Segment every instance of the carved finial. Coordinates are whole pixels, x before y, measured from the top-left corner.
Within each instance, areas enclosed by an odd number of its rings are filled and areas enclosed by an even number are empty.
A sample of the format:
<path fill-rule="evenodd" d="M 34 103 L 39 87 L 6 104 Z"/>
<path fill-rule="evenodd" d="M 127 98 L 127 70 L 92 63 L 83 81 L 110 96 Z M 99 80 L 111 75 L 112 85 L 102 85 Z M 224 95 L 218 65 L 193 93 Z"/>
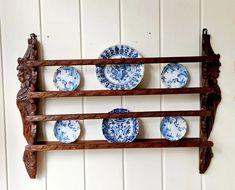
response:
<path fill-rule="evenodd" d="M 31 179 L 32 178 L 36 178 L 37 168 L 37 154 L 36 152 L 32 152 L 27 150 L 24 151 L 23 161 L 24 161 L 27 172 Z"/>
<path fill-rule="evenodd" d="M 30 33 L 30 38 L 28 40 L 28 48 L 23 58 L 23 59 L 28 60 L 37 60 L 38 58 L 38 52 L 37 50 L 38 42 L 36 38 L 36 36 L 33 32 L 31 35 Z"/>
<path fill-rule="evenodd" d="M 201 148 L 199 154 L 200 154 L 199 157 L 200 155 L 199 162 L 199 168 L 200 174 L 206 173 L 205 172 L 208 168 L 210 164 L 211 160 L 213 156 L 213 153 L 211 147 L 204 147 L 206 148 Z"/>

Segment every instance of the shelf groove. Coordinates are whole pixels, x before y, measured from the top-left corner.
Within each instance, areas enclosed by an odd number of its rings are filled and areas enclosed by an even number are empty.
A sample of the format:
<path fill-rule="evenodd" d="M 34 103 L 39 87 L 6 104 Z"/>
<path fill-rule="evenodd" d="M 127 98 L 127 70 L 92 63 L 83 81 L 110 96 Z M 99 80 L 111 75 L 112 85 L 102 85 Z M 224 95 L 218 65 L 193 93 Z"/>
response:
<path fill-rule="evenodd" d="M 188 88 L 163 88 L 147 89 L 143 89 L 123 90 L 87 90 L 67 91 L 54 91 L 34 92 L 29 92 L 28 98 L 39 98 L 68 97 L 73 97 L 94 96 L 120 96 L 141 95 L 153 95 L 174 94 L 193 94 L 208 93 L 212 93 L 214 90 L 210 88 L 204 87 L 192 87 Z"/>
<path fill-rule="evenodd" d="M 31 151 L 40 151 L 61 150 L 66 150 L 87 149 L 98 149 L 129 148 L 163 148 L 184 147 L 211 147 L 213 146 L 213 142 L 209 141 L 203 141 L 199 138 L 184 138 L 178 141 L 170 141 L 163 139 L 137 139 L 135 140 L 131 143 L 110 143 L 105 140 L 96 140 L 84 141 L 84 140 L 69 144 L 65 144 L 58 142 L 53 141 L 41 142 L 36 143 L 38 144 L 32 145 L 28 145 L 26 146 L 26 150 Z"/>
<path fill-rule="evenodd" d="M 115 113 L 97 113 L 77 114 L 68 114 L 48 115 L 35 115 L 27 116 L 27 120 L 32 122 L 41 121 L 47 121 L 66 120 L 77 120 L 96 119 L 102 119 L 121 118 L 130 118 L 135 117 L 133 118 L 144 117 L 156 117 L 175 116 L 210 116 L 212 112 L 205 110 L 188 110 L 186 111 L 161 111 L 141 112 L 135 112 Z"/>

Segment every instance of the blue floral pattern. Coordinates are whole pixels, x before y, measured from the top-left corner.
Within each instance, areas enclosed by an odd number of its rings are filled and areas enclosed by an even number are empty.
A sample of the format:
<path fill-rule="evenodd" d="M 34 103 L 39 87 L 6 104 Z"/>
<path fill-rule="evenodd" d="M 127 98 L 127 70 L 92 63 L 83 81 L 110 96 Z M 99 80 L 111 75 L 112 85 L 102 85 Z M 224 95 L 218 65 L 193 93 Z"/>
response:
<path fill-rule="evenodd" d="M 61 66 L 63 67 L 59 67 L 54 74 L 54 78 L 53 81 L 58 90 L 65 91 L 72 91 L 76 90 L 80 83 L 80 75 L 78 71 L 78 70 L 73 67 L 69 66 Z"/>
<path fill-rule="evenodd" d="M 161 122 L 160 125 L 160 130 L 162 135 L 168 140 L 172 141 L 176 141 L 182 138 L 183 138 L 187 131 L 187 124 L 183 117 L 178 116 L 176 117 L 164 117 Z"/>
<path fill-rule="evenodd" d="M 114 90 L 127 90 L 135 88 L 140 82 L 142 80 L 144 73 L 144 64 L 115 64 L 113 65 L 96 65 L 96 74 L 98 79 L 102 85 L 109 89 Z M 124 45 L 117 45 L 111 47 L 107 49 L 101 54 L 99 58 L 102 59 L 128 58 L 139 58 L 141 57 L 139 53 L 132 48 L 128 46 Z"/>
<path fill-rule="evenodd" d="M 102 128 L 103 134 L 109 143 L 128 143 L 133 141 L 136 137 L 138 133 L 139 129 L 139 124 L 137 119 L 135 118 L 121 118 L 117 119 L 104 119 L 102 124 Z M 129 112 L 129 110 L 121 108 L 117 108 L 113 110 L 109 113 L 118 113 Z"/>
<path fill-rule="evenodd" d="M 189 74 L 187 70 L 183 65 L 176 63 L 169 63 L 171 64 L 167 64 L 163 69 L 161 73 L 161 79 L 164 85 L 169 88 L 179 88 L 184 87 L 187 83 L 189 76 Z"/>
<path fill-rule="evenodd" d="M 71 143 L 75 141 L 79 137 L 80 131 L 80 125 L 78 121 L 76 120 L 57 120 L 54 127 L 54 135 L 60 142 L 65 143 Z"/>

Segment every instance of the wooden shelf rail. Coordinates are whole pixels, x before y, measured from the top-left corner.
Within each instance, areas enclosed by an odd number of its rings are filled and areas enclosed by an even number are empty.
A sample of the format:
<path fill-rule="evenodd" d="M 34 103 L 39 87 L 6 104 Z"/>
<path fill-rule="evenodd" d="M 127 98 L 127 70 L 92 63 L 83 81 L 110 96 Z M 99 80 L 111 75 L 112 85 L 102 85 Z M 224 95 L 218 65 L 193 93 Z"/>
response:
<path fill-rule="evenodd" d="M 162 89 L 144 89 L 124 90 L 87 90 L 67 91 L 54 91 L 34 92 L 29 92 L 28 97 L 31 98 L 48 98 L 57 97 L 55 98 L 62 97 L 73 97 L 94 96 L 121 96 L 142 95 L 150 95 L 179 94 L 202 94 L 213 93 L 214 90 L 210 88 L 204 87 L 191 87 L 189 88 L 184 88 L 172 89 L 168 88 Z"/>
<path fill-rule="evenodd" d="M 26 150 L 31 151 L 42 151 L 61 150 L 65 150 L 86 149 L 98 149 L 129 148 L 163 148 L 184 147 L 211 147 L 213 146 L 213 142 L 209 141 L 203 141 L 199 138 L 185 138 L 178 141 L 170 141 L 163 139 L 137 139 L 135 140 L 131 143 L 110 143 L 105 140 L 98 140 L 82 141 L 78 141 L 74 143 L 68 144 L 63 144 L 59 142 L 55 142 L 51 141 L 52 142 L 38 142 L 37 144 L 33 145 L 28 145 L 26 146 Z"/>
<path fill-rule="evenodd" d="M 96 119 L 102 119 L 121 118 L 125 118 L 152 117 L 156 117 L 175 116 L 210 116 L 212 112 L 205 110 L 194 110 L 190 111 L 186 110 L 188 111 L 161 111 L 141 112 L 135 112 L 115 113 L 97 113 L 77 114 L 68 114 L 48 115 L 37 115 L 27 116 L 27 120 L 31 122 L 46 121 L 68 120 L 77 120 Z"/>
<path fill-rule="evenodd" d="M 85 65 L 96 65 L 117 64 L 158 64 L 162 63 L 179 62 L 183 63 L 200 62 L 205 62 L 209 63 L 209 62 L 213 63 L 220 58 L 216 55 L 211 55 L 213 56 L 200 56 L 170 57 L 162 57 L 142 58 L 132 58 L 112 59 L 83 59 L 75 60 L 77 59 L 65 60 L 27 60 L 25 64 L 29 67 L 54 66 L 58 66 Z"/>

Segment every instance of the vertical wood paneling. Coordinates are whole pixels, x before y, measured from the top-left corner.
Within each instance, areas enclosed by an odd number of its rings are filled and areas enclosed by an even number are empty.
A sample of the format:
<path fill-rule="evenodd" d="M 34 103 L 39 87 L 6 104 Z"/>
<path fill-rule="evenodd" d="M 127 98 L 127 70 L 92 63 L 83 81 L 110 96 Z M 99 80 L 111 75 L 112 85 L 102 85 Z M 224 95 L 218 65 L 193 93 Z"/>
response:
<path fill-rule="evenodd" d="M 204 0 L 202 5 L 203 9 L 202 11 L 203 27 L 207 27 L 211 36 L 211 40 L 213 48 L 216 53 L 220 53 L 222 66 L 220 68 L 219 84 L 222 92 L 222 100 L 218 108 L 215 124 L 210 138 L 214 141 L 215 145 L 213 149 L 214 155 L 210 166 L 207 172 L 204 176 L 203 190 L 222 189 L 235 189 L 235 164 L 234 160 L 235 156 L 235 142 L 234 138 L 235 130 L 234 126 L 235 120 L 234 113 L 235 115 L 235 87 L 234 83 L 235 79 L 235 56 L 234 52 L 235 48 L 235 10 L 234 12 L 235 5 L 235 1 L 231 0 L 226 0 L 222 1 L 216 0 Z"/>
<path fill-rule="evenodd" d="M 120 43 L 119 36 L 119 7 L 118 0 L 81 0 L 82 20 L 82 46 L 83 58 L 98 58 L 100 53 L 105 49 L 113 45 Z M 120 150 L 87 150 L 85 153 L 85 168 L 86 190 L 106 190 L 110 189 L 119 190 L 123 188 L 122 151 Z M 108 112 L 113 109 L 121 106 L 121 101 L 120 97 L 107 97 L 103 98 L 99 97 L 91 97 L 89 98 L 84 98 L 84 112 Z M 85 126 L 85 139 L 104 139 L 101 129 L 101 120 L 88 120 L 84 122 Z M 96 80 L 95 66 L 87 66 L 83 68 L 83 75 L 85 76 L 84 85 L 84 89 L 103 89 L 102 85 Z"/>
<path fill-rule="evenodd" d="M 144 2 L 140 0 L 121 0 L 121 42 L 130 46 L 137 50 L 144 57 L 159 56 L 159 31 L 160 27 L 159 20 L 159 0 L 148 0 Z M 124 152 L 124 180 L 125 184 L 124 189 L 128 190 L 149 189 L 161 189 L 161 149 L 138 149 L 132 150 L 126 149 Z M 123 107 L 133 111 L 139 111 L 160 110 L 160 96 L 139 96 L 137 97 L 123 97 Z M 159 118 L 140 118 L 140 130 L 138 138 L 152 138 L 160 137 L 159 130 Z M 140 86 L 147 88 L 155 88 L 160 86 L 159 75 L 159 65 L 145 65 L 145 74 Z M 147 173 L 147 177 L 145 177 Z"/>
<path fill-rule="evenodd" d="M 151 0 L 145 1 L 144 6 L 142 1 L 132 0 L 124 1 L 121 1 L 122 35 L 122 43 L 129 45 L 138 51 L 144 57 L 159 56 L 159 32 L 160 28 L 159 23 L 159 2 L 156 0 Z M 123 101 L 124 107 L 138 111 L 160 110 L 160 100 L 159 96 L 140 96 L 134 97 L 128 96 L 130 97 L 124 97 Z M 147 88 L 156 88 L 160 86 L 159 73 L 159 65 L 150 64 L 145 66 L 145 73 L 143 79 L 138 87 Z M 159 132 L 158 128 L 159 118 L 143 118 L 140 120 L 144 122 L 144 134 L 140 134 L 140 138 L 151 138 L 159 136 Z"/>
<path fill-rule="evenodd" d="M 42 36 L 42 43 L 44 51 L 44 59 L 73 58 L 81 58 L 80 35 L 79 0 L 72 0 L 68 1 L 64 0 L 41 0 L 41 14 Z M 84 160 L 83 151 L 67 151 L 69 152 L 56 151 L 56 152 L 47 152 L 47 186 L 48 190 L 57 189 L 57 190 L 64 189 L 84 189 Z M 47 99 L 45 102 L 45 114 L 60 113 L 82 113 L 82 98 L 75 98 L 71 99 L 65 98 L 63 99 Z M 53 75 L 57 67 L 46 67 L 44 70 L 45 89 L 53 90 L 56 89 L 53 83 Z M 53 134 L 53 130 L 54 122 L 48 122 L 43 126 L 46 130 L 46 139 L 51 140 L 56 140 Z M 76 67 L 80 71 L 81 73 L 81 67 Z"/>
<path fill-rule="evenodd" d="M 199 1 L 197 0 L 190 1 L 184 0 L 177 0 L 173 1 L 169 0 L 164 0 L 162 3 L 161 13 L 162 12 L 161 20 L 162 26 L 161 31 L 162 49 L 161 56 L 199 55 L 199 28 L 200 24 L 199 15 Z M 192 189 L 199 190 L 201 187 L 201 180 L 198 171 L 198 149 L 165 149 L 163 152 L 163 172 L 164 188 L 165 190 L 176 189 L 184 190 Z M 162 109 L 164 110 L 199 109 L 199 95 L 175 95 L 173 96 L 163 96 L 162 101 Z M 187 68 L 190 74 L 190 79 L 188 86 L 199 86 L 199 64 L 187 64 Z M 187 117 L 186 120 L 188 124 L 189 131 L 187 135 L 196 137 L 199 135 L 199 119 Z"/>
<path fill-rule="evenodd" d="M 40 34 L 39 16 L 39 10 L 38 1 L 34 1 L 28 0 L 24 1 L 18 0 L 11 0 L 7 1 L 2 1 L 1 7 L 2 25 L 2 44 L 3 62 L 4 84 L 5 110 L 5 115 L 7 147 L 8 176 L 9 190 L 20 190 L 31 189 L 38 190 L 45 189 L 45 184 L 44 175 L 39 175 L 37 180 L 32 180 L 29 178 L 22 161 L 23 152 L 26 142 L 23 136 L 22 123 L 19 112 L 16 106 L 16 95 L 20 87 L 17 77 L 17 73 L 16 69 L 17 63 L 17 58 L 24 55 L 27 47 L 27 39 L 30 33 L 35 32 L 36 34 Z M 39 167 L 43 169 L 43 160 L 39 160 Z"/>
<path fill-rule="evenodd" d="M 7 173 L 6 156 L 6 152 L 5 135 L 5 126 L 4 101 L 4 94 L 3 89 L 4 91 L 3 84 L 3 80 L 2 61 L 2 51 L 1 32 L 1 14 L 0 17 L 0 81 L 1 79 L 0 86 L 0 172 L 0 186 L 3 190 L 7 190 Z M 1 2 L 0 4 L 1 6 Z"/>
<path fill-rule="evenodd" d="M 104 0 L 100 1 L 90 0 L 81 0 L 82 22 L 82 46 L 83 58 L 98 58 L 101 53 L 107 48 L 113 45 L 120 43 L 119 36 L 119 23 L 118 0 L 110 0 L 112 1 Z M 117 107 L 120 107 L 121 105 L 120 97 L 84 97 L 84 111 L 88 113 L 89 112 L 108 112 Z M 103 89 L 105 88 L 101 85 L 96 77 L 95 66 L 84 66 L 83 69 L 83 75 L 85 76 L 84 83 L 84 89 Z M 101 135 L 101 121 L 93 120 L 84 121 L 86 127 L 85 136 L 86 139 L 104 139 L 103 135 Z"/>
<path fill-rule="evenodd" d="M 32 1 L 28 0 L 22 1 L 18 0 L 0 0 L 0 14 L 2 37 L 2 56 L 0 51 L 0 78 L 5 77 L 0 82 L 0 186 L 1 190 L 35 190 L 39 189 L 104 190 L 108 189 L 121 190 L 155 189 L 206 190 L 235 189 L 235 166 L 234 161 L 235 153 L 233 135 L 235 130 L 230 124 L 235 122 L 234 116 L 235 110 L 235 88 L 229 84 L 235 80 L 235 56 L 233 52 L 235 48 L 234 1 L 230 0 L 221 1 L 217 0 L 148 0 L 144 1 L 140 0 L 39 0 Z M 141 53 L 143 57 L 162 56 L 199 55 L 199 38 L 201 26 L 207 27 L 212 35 L 212 44 L 215 51 L 220 53 L 222 65 L 219 81 L 222 91 L 222 101 L 218 109 L 215 125 L 210 138 L 215 142 L 214 157 L 208 171 L 202 177 L 202 185 L 198 169 L 198 149 L 164 149 L 162 156 L 160 149 L 97 150 L 81 151 L 58 151 L 46 153 L 47 163 L 47 168 L 44 167 L 44 154 L 39 154 L 38 176 L 36 180 L 29 179 L 22 161 L 22 155 L 26 142 L 23 137 L 22 132 L 21 118 L 15 104 L 15 97 L 20 86 L 17 78 L 16 63 L 17 58 L 25 53 L 26 47 L 26 40 L 31 32 L 35 32 L 42 43 L 43 59 L 76 58 L 97 58 L 102 51 L 110 46 L 121 43 L 129 45 Z M 161 99 L 157 96 L 124 97 L 121 102 L 121 97 L 104 97 L 72 98 L 49 99 L 43 102 L 45 114 L 60 113 L 107 112 L 114 108 L 123 106 L 133 111 L 144 110 L 152 110 L 199 109 L 199 97 L 195 95 L 177 96 L 165 96 Z M 96 78 L 94 65 L 81 68 L 77 67 L 82 76 L 80 89 L 104 89 Z M 89 139 L 104 139 L 101 129 L 102 120 L 89 120 L 81 123 L 83 130 L 80 138 Z M 160 119 L 153 118 L 149 119 L 140 119 L 141 126 L 138 138 L 151 138 L 160 136 L 159 127 Z M 141 87 L 164 87 L 160 84 L 159 75 L 163 66 L 147 65 Z M 44 82 L 41 87 L 48 90 L 55 90 L 52 80 L 56 67 L 46 67 L 43 71 Z M 186 64 L 190 74 L 190 80 L 188 86 L 199 86 L 199 66 L 195 64 Z M 197 137 L 199 133 L 198 126 L 200 120 L 196 117 L 186 117 L 189 127 L 188 137 Z M 53 134 L 53 128 L 54 122 L 48 122 L 41 126 L 44 133 L 40 138 L 51 140 L 56 140 Z M 6 156 L 4 139 L 6 139 L 7 157 L 7 166 L 5 162 Z M 42 26 L 42 36 L 40 36 L 40 26 Z M 203 9 L 200 11 L 200 1 Z M 40 18 L 39 9 L 42 13 Z M 9 185 L 7 189 L 7 181 Z"/>

